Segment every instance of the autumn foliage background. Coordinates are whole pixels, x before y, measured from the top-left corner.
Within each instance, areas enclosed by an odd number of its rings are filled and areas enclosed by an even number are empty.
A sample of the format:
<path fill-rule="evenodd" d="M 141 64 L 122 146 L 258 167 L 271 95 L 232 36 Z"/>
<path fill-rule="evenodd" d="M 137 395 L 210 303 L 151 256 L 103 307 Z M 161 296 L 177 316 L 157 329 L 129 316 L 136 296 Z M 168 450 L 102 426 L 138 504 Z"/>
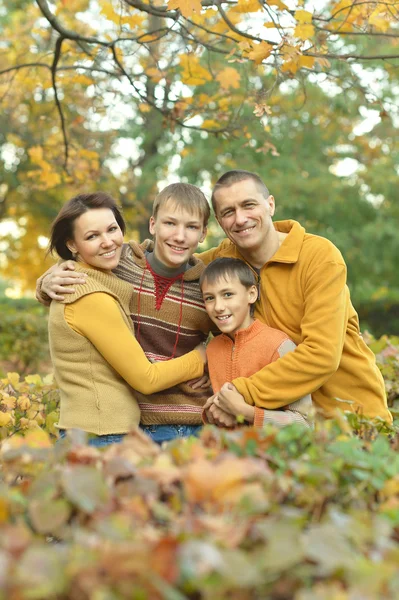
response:
<path fill-rule="evenodd" d="M 46 310 L 24 295 L 32 294 L 36 279 L 53 260 L 45 255 L 49 225 L 63 203 L 77 192 L 104 189 L 117 197 L 123 206 L 131 238 L 145 239 L 153 198 L 160 186 L 179 180 L 197 184 L 207 192 L 222 172 L 237 167 L 259 172 L 277 201 L 277 219 L 296 218 L 310 231 L 330 238 L 341 250 L 347 263 L 351 295 L 383 373 L 391 407 L 396 418 L 399 392 L 399 272 L 395 265 L 399 254 L 397 184 L 399 169 L 398 146 L 399 3 L 394 1 L 201 0 L 0 0 L 0 439 L 0 600 L 35 598 L 113 600 L 121 598 L 255 599 L 344 600 L 396 597 L 399 554 L 399 476 L 397 427 L 363 421 L 361 414 L 319 426 L 306 434 L 297 429 L 233 432 L 205 431 L 201 440 L 177 442 L 162 451 L 137 435 L 102 454 L 77 437 L 54 448 L 59 394 L 52 380 L 46 341 Z M 205 248 L 220 240 L 221 232 L 212 220 Z"/>

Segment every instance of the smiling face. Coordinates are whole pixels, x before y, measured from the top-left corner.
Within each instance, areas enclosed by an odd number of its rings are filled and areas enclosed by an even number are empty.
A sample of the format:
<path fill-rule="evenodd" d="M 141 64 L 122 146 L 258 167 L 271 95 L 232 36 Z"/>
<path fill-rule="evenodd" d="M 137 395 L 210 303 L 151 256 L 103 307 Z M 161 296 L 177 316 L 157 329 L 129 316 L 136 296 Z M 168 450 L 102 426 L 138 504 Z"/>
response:
<path fill-rule="evenodd" d="M 67 245 L 70 251 L 77 255 L 78 262 L 82 262 L 99 269 L 110 271 L 118 265 L 122 249 L 123 239 L 123 235 L 119 226 L 111 209 L 107 208 L 100 208 L 86 211 L 75 220 L 73 224 L 74 238 L 68 241 Z"/>
<path fill-rule="evenodd" d="M 215 192 L 215 206 L 217 219 L 227 236 L 237 247 L 243 256 L 249 258 L 256 252 L 260 258 L 270 238 L 275 235 L 272 219 L 275 210 L 274 199 L 270 194 L 266 199 L 253 179 L 245 179 L 226 187 L 222 187 Z"/>
<path fill-rule="evenodd" d="M 155 238 L 154 252 L 158 260 L 166 266 L 170 268 L 177 268 L 185 264 L 196 250 L 199 243 L 204 240 L 206 233 L 206 229 L 200 216 L 185 209 L 177 207 L 172 198 L 160 206 L 156 218 L 150 217 L 150 232 Z"/>
<path fill-rule="evenodd" d="M 250 314 L 251 305 L 255 303 L 257 298 L 257 289 L 254 284 L 248 288 L 244 286 L 236 276 L 232 277 L 225 275 L 211 283 L 205 279 L 202 284 L 202 292 L 205 305 L 208 314 L 212 321 L 216 324 L 220 331 L 228 335 L 233 339 L 236 332 L 242 329 L 249 327 L 253 320 Z"/>

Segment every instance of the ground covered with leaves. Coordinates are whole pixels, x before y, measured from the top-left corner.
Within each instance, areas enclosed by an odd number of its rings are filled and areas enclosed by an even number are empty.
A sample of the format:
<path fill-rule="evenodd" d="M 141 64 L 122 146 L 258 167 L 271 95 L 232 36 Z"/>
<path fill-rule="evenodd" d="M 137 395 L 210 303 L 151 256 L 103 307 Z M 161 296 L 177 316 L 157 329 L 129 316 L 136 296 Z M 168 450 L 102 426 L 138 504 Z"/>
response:
<path fill-rule="evenodd" d="M 84 434 L 76 432 L 71 438 L 54 443 L 58 413 L 58 392 L 50 376 L 29 375 L 23 379 L 15 372 L 0 380 L 0 584 L 0 600 L 264 600 L 347 600 L 396 599 L 399 582 L 399 427 L 365 420 L 358 415 L 343 415 L 335 421 L 321 422 L 311 432 L 294 424 L 281 430 L 244 428 L 228 432 L 208 426 L 199 439 L 177 440 L 161 449 L 138 431 L 128 436 L 123 443 L 102 451 L 86 445 Z M 398 388 L 398 347 L 395 340 L 385 338 L 374 344 L 394 415 Z"/>

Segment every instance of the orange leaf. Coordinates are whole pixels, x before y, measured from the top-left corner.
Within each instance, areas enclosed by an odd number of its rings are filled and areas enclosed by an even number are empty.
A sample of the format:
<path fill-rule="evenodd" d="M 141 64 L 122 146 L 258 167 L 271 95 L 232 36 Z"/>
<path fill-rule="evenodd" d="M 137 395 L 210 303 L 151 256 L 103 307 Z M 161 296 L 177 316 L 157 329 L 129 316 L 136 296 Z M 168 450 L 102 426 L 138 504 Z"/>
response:
<path fill-rule="evenodd" d="M 227 67 L 221 71 L 216 78 L 220 83 L 220 84 L 223 89 L 227 89 L 231 88 L 235 89 L 239 88 L 240 84 L 240 75 L 237 70 L 231 67 Z"/>
<path fill-rule="evenodd" d="M 268 57 L 271 53 L 274 47 L 266 42 L 262 41 L 261 43 L 253 46 L 251 51 L 248 54 L 248 58 L 252 60 L 257 64 L 262 63 L 264 59 Z"/>
<path fill-rule="evenodd" d="M 202 7 L 201 0 L 169 0 L 168 5 L 169 10 L 176 9 L 180 11 L 183 16 L 187 18 L 191 16 L 195 13 L 201 13 Z"/>

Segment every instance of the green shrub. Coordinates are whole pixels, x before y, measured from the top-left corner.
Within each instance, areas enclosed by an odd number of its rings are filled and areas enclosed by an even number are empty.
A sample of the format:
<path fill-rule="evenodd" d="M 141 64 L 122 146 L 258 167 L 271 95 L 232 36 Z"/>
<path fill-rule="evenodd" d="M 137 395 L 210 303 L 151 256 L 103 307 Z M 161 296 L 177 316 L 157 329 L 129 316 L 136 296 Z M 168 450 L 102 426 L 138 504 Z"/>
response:
<path fill-rule="evenodd" d="M 47 309 L 41 306 L 37 302 L 24 299 L 19 300 L 1 299 L 0 304 L 1 319 L 0 324 L 0 361 L 6 361 L 9 369 L 17 371 L 22 374 L 37 371 L 42 361 L 49 361 L 47 322 Z"/>

